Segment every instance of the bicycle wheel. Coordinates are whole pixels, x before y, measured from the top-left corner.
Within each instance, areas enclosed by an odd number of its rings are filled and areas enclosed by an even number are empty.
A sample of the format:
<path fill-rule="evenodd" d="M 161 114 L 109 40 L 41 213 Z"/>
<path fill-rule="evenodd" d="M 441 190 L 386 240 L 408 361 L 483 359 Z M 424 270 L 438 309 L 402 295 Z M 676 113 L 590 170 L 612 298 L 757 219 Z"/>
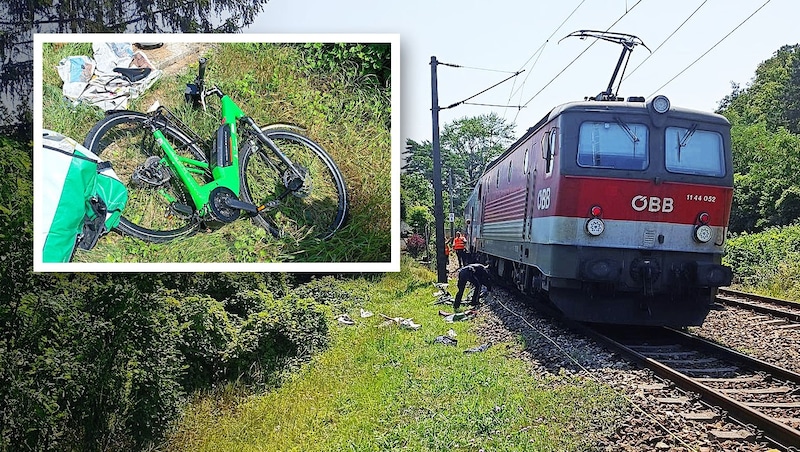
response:
<path fill-rule="evenodd" d="M 153 136 L 151 127 L 145 123 L 153 120 L 179 154 L 203 161 L 208 161 L 201 149 L 185 134 L 173 126 L 167 125 L 164 119 L 154 118 L 142 113 L 125 111 L 107 116 L 92 128 L 84 142 L 84 146 L 104 160 L 109 161 L 121 181 L 126 184 L 129 194 L 128 201 L 117 229 L 121 232 L 151 242 L 162 243 L 179 237 L 193 234 L 200 227 L 195 207 L 183 184 L 168 167 L 160 163 L 163 152 Z"/>
<path fill-rule="evenodd" d="M 269 128 L 262 130 L 293 163 L 302 175 L 299 180 L 289 169 L 270 149 L 255 139 L 243 150 L 241 158 L 241 194 L 244 200 L 256 205 L 267 205 L 266 209 L 252 218 L 254 222 L 278 236 L 287 234 L 299 239 L 310 236 L 325 240 L 332 236 L 344 223 L 348 207 L 346 190 L 342 174 L 332 159 L 319 144 L 293 130 Z"/>

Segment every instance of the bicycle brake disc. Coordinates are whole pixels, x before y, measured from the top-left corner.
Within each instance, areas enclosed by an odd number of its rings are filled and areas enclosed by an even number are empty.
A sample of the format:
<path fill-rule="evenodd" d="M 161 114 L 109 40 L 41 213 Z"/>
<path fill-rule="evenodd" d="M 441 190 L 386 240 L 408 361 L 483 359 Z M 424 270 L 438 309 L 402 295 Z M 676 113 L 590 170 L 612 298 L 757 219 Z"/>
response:
<path fill-rule="evenodd" d="M 308 170 L 304 167 L 297 165 L 296 166 L 297 171 L 302 175 L 298 178 L 294 173 L 289 170 L 286 171 L 283 176 L 283 180 L 284 186 L 290 190 L 295 197 L 303 198 L 309 195 L 312 189 L 312 182 L 308 175 Z"/>

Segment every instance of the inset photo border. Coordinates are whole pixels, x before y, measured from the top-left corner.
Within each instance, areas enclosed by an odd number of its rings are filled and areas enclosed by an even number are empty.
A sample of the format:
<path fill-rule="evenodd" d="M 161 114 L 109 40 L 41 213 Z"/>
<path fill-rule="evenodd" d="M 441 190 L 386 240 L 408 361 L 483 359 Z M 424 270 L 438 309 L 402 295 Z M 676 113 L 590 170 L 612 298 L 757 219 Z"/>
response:
<path fill-rule="evenodd" d="M 34 272 L 50 272 L 388 272 L 400 270 L 400 37 L 392 34 L 34 34 Z"/>

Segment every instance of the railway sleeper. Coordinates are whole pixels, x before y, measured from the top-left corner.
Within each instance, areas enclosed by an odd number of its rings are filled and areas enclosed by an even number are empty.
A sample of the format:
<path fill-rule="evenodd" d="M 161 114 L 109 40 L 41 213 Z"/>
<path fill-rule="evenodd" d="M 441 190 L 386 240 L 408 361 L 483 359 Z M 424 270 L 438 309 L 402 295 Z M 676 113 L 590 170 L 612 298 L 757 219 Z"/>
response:
<path fill-rule="evenodd" d="M 785 394 L 791 392 L 793 389 L 785 386 L 779 386 L 781 387 L 765 388 L 724 388 L 716 389 L 716 391 L 726 394 Z"/>

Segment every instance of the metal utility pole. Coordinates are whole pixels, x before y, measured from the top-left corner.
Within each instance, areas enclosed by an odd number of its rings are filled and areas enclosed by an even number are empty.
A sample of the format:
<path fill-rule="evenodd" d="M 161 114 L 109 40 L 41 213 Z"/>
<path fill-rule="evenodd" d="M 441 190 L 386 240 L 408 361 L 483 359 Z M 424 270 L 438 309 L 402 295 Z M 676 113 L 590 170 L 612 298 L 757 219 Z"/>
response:
<path fill-rule="evenodd" d="M 448 219 L 450 223 L 450 238 L 452 239 L 454 236 L 454 218 L 455 214 L 454 211 L 453 188 L 453 171 L 451 166 L 449 169 L 449 196 L 450 200 L 449 217 Z"/>
<path fill-rule="evenodd" d="M 432 55 L 430 65 L 431 65 L 432 113 L 432 145 L 434 200 L 434 215 L 436 230 L 436 256 L 437 278 L 439 283 L 447 283 L 447 264 L 445 255 L 443 206 L 440 151 L 439 134 L 439 116 L 437 70 L 438 63 L 436 57 Z"/>

